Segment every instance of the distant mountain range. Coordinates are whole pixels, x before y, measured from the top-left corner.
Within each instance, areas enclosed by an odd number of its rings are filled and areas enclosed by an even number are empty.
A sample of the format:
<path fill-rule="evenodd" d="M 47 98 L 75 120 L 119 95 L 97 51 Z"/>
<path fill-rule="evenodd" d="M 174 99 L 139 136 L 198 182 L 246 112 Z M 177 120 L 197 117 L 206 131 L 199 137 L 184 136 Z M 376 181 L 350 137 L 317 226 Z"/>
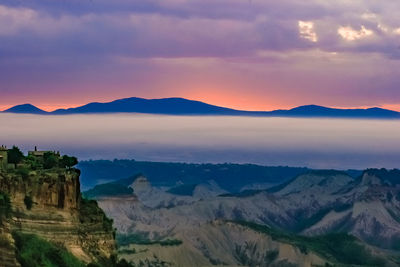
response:
<path fill-rule="evenodd" d="M 133 97 L 105 103 L 94 102 L 76 108 L 60 109 L 51 112 L 47 112 L 29 104 L 18 105 L 2 112 L 13 113 L 51 115 L 110 113 L 137 113 L 152 114 L 175 115 L 219 115 L 242 116 L 288 117 L 328 117 L 351 118 L 369 118 L 396 119 L 400 119 L 400 112 L 375 107 L 364 109 L 345 109 L 331 108 L 315 105 L 306 105 L 287 110 L 261 111 L 249 111 L 232 109 L 208 104 L 203 102 L 190 100 L 181 98 L 146 99 Z"/>

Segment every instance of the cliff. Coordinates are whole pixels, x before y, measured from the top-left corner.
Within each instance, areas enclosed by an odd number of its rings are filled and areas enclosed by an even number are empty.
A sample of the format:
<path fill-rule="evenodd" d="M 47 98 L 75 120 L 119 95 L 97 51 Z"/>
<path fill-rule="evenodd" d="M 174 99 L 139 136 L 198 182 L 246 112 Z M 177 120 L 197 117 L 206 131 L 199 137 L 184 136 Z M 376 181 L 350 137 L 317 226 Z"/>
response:
<path fill-rule="evenodd" d="M 26 168 L 0 172 L 0 191 L 4 196 L 8 196 L 11 209 L 7 214 L 3 212 L 0 230 L 2 246 L 0 246 L 0 260 L 8 266 L 18 266 L 15 253 L 15 244 L 12 233 L 33 234 L 59 247 L 63 247 L 84 263 L 95 262 L 103 265 L 115 254 L 116 247 L 112 225 L 112 220 L 108 219 L 95 201 L 89 201 L 81 198 L 79 175 L 79 170 L 68 168 L 61 168 L 57 167 L 49 169 L 40 168 L 35 170 Z"/>

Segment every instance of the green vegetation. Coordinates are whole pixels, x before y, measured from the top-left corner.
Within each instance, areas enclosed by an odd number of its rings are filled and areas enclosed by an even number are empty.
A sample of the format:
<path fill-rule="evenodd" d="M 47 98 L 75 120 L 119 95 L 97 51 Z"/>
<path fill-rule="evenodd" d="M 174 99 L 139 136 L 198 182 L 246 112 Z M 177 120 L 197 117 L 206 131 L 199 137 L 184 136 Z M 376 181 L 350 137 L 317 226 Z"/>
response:
<path fill-rule="evenodd" d="M 358 241 L 355 237 L 344 233 L 334 233 L 321 236 L 311 237 L 297 235 L 270 228 L 270 227 L 249 222 L 241 221 L 234 221 L 232 222 L 249 228 L 255 231 L 269 235 L 275 240 L 285 242 L 293 245 L 299 248 L 302 253 L 308 253 L 312 251 L 320 255 L 335 264 L 342 264 L 366 266 L 384 266 L 386 261 L 382 258 L 374 256 L 361 244 Z"/>
<path fill-rule="evenodd" d="M 4 217 L 7 218 L 11 213 L 11 202 L 9 197 L 8 194 L 5 193 L 0 191 L 0 224 L 1 224 Z"/>
<path fill-rule="evenodd" d="M 22 267 L 84 267 L 85 265 L 71 254 L 65 248 L 57 246 L 45 240 L 40 238 L 35 235 L 29 234 L 24 234 L 20 232 L 13 232 L 13 238 L 14 238 L 17 251 L 17 258 L 20 263 Z"/>
<path fill-rule="evenodd" d="M 147 258 L 143 260 L 139 260 L 139 262 L 135 264 L 136 263 L 131 263 L 131 266 L 134 267 L 165 267 L 174 266 L 169 262 L 167 262 L 158 258 L 156 255 L 153 255 L 153 258 L 147 259 L 149 258 Z"/>
<path fill-rule="evenodd" d="M 271 250 L 263 252 L 263 248 L 259 247 L 257 243 L 249 242 L 245 242 L 243 245 L 235 244 L 235 251 L 234 255 L 236 259 L 241 265 L 246 266 L 279 266 L 288 266 L 280 263 L 270 264 L 278 258 L 279 254 L 279 250 Z M 223 263 L 216 259 L 213 259 L 214 264 L 218 265 Z"/>
<path fill-rule="evenodd" d="M 31 210 L 31 209 L 33 205 L 33 201 L 31 196 L 26 195 L 24 198 L 24 203 L 27 209 L 30 210 Z"/>
<path fill-rule="evenodd" d="M 59 167 L 64 168 L 65 168 L 69 169 L 78 164 L 78 161 L 76 157 L 72 157 L 65 155 L 59 160 Z"/>
<path fill-rule="evenodd" d="M 58 166 L 58 162 L 59 160 L 54 153 L 50 152 L 45 152 L 43 158 L 43 167 L 46 169 L 50 169 Z"/>
<path fill-rule="evenodd" d="M 119 260 L 117 263 L 116 261 L 115 267 L 134 267 L 133 265 L 128 262 L 124 259 Z"/>
<path fill-rule="evenodd" d="M 158 245 L 156 244 L 163 246 L 178 246 L 182 244 L 182 241 L 177 239 L 172 239 L 154 240 L 150 240 L 148 236 L 148 233 L 136 233 L 132 234 L 117 234 L 116 238 L 118 245 L 122 246 L 126 246 L 131 244 L 146 245 Z"/>
<path fill-rule="evenodd" d="M 112 267 L 136 267 L 124 259 L 122 259 L 118 260 L 116 255 L 112 255 L 110 259 L 106 262 L 100 263 L 90 263 L 85 267 L 105 267 L 103 266 Z"/>
<path fill-rule="evenodd" d="M 337 212 L 341 212 L 351 208 L 352 205 L 344 203 L 336 203 L 330 207 L 323 208 L 321 209 L 316 213 L 310 217 L 303 218 L 305 217 L 301 213 L 296 216 L 301 219 L 299 221 L 296 225 L 293 230 L 296 232 L 300 232 L 305 229 L 310 227 L 325 217 L 329 212 L 333 211 Z"/>
<path fill-rule="evenodd" d="M 129 187 L 120 184 L 114 183 L 106 183 L 108 184 L 103 184 L 95 186 L 94 188 L 83 193 L 84 197 L 89 198 L 101 197 L 106 196 L 130 195 L 133 193 L 133 189 Z"/>
<path fill-rule="evenodd" d="M 267 190 L 250 189 L 246 189 L 238 193 L 227 193 L 219 195 L 219 197 L 236 197 L 243 198 L 250 197 L 263 192 L 267 192 Z"/>
<path fill-rule="evenodd" d="M 26 181 L 29 177 L 29 171 L 30 173 L 29 169 L 25 168 L 18 168 L 16 171 L 17 174 L 21 176 L 24 181 Z"/>
<path fill-rule="evenodd" d="M 61 157 L 61 158 L 52 152 L 45 152 L 43 158 L 43 166 L 45 169 L 49 169 L 57 167 L 70 169 L 74 166 L 78 164 L 78 161 L 76 157 L 72 157 L 65 155 Z"/>
<path fill-rule="evenodd" d="M 25 163 L 29 166 L 31 170 L 38 170 L 43 169 L 43 162 L 37 158 L 31 155 L 28 155 L 25 159 Z"/>
<path fill-rule="evenodd" d="M 8 163 L 17 164 L 21 162 L 25 158 L 23 154 L 19 148 L 15 146 L 12 147 L 12 148 L 7 151 Z"/>
<path fill-rule="evenodd" d="M 13 146 L 12 148 L 7 150 L 8 163 L 15 164 L 23 163 L 24 167 L 20 167 L 17 169 L 17 173 L 22 176 L 23 180 L 28 178 L 29 170 L 49 169 L 56 168 L 65 168 L 70 169 L 79 163 L 76 157 L 72 157 L 65 155 L 61 157 L 58 153 L 53 152 L 49 151 L 45 152 L 41 158 L 39 151 L 39 155 L 31 154 L 25 157 L 23 153 L 17 146 Z"/>
<path fill-rule="evenodd" d="M 167 191 L 168 192 L 172 194 L 186 196 L 192 196 L 195 188 L 198 185 L 194 184 L 186 184 L 182 185 L 175 187 L 172 188 Z"/>
<path fill-rule="evenodd" d="M 149 259 L 150 258 L 147 258 L 143 260 L 139 260 L 137 263 L 131 262 L 128 263 L 125 259 L 122 259 L 114 265 L 111 266 L 114 267 L 168 267 L 173 266 L 171 263 L 164 261 L 160 259 L 155 255 L 153 255 L 153 257 Z M 86 267 L 101 267 L 98 265 L 89 265 Z"/>
<path fill-rule="evenodd" d="M 166 240 L 154 241 L 156 242 L 162 246 L 178 246 L 182 244 L 183 242 L 181 240 L 177 239 L 164 239 Z"/>
<path fill-rule="evenodd" d="M 118 254 L 136 254 L 137 252 L 135 248 L 131 248 L 133 249 L 124 249 L 118 250 Z"/>
<path fill-rule="evenodd" d="M 113 224 L 113 220 L 107 217 L 102 209 L 98 206 L 97 201 L 93 200 L 89 200 L 84 198 L 82 198 L 80 204 L 80 222 L 83 223 L 96 223 L 101 222 L 105 231 L 113 232 L 114 230 L 112 224 Z"/>
<path fill-rule="evenodd" d="M 279 250 L 270 250 L 272 251 L 268 251 L 265 257 L 267 258 L 265 259 L 269 262 L 273 262 L 279 255 Z"/>

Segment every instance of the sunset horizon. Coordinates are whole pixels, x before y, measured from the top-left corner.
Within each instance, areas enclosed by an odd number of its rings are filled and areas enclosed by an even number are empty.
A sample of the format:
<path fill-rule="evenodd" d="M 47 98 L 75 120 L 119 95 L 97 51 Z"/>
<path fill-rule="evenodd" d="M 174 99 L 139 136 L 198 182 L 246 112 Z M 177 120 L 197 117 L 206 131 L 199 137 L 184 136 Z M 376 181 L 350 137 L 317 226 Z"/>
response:
<path fill-rule="evenodd" d="M 282 109 L 286 110 L 302 106 L 314 105 L 339 109 L 356 109 L 381 108 L 400 112 L 400 105 L 382 105 L 346 106 L 334 105 L 314 103 L 307 103 L 291 105 L 287 104 L 266 104 L 262 103 L 256 104 L 238 104 L 244 101 L 234 101 L 230 102 L 218 100 L 209 101 L 209 98 L 194 98 L 178 96 L 152 97 L 126 96 L 128 97 L 112 98 L 88 99 L 79 103 L 69 103 L 61 104 L 55 100 L 54 103 L 48 104 L 43 104 L 34 101 L 30 102 L 29 100 L 6 105 L 0 105 L 0 112 L 19 105 L 30 104 L 38 108 L 47 112 L 51 112 L 59 109 L 76 108 L 93 102 L 106 103 L 121 99 L 132 98 L 141 98 L 149 100 L 154 99 L 179 98 L 183 98 L 188 100 L 199 101 L 208 104 L 237 110 L 256 111 L 270 111 Z"/>

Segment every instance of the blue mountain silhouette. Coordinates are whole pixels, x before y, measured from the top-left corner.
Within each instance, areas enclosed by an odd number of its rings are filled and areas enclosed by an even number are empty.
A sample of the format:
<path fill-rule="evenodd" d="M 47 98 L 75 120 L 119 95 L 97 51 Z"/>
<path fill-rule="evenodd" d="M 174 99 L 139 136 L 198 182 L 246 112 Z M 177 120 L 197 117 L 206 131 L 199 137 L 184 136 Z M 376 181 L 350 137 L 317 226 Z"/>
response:
<path fill-rule="evenodd" d="M 38 108 L 33 105 L 29 104 L 24 104 L 20 105 L 17 105 L 2 112 L 15 113 L 34 114 L 47 114 L 47 112 Z"/>
<path fill-rule="evenodd" d="M 394 119 L 400 119 L 400 113 L 395 111 L 380 108 L 356 109 L 344 109 L 332 108 L 315 105 L 306 105 L 287 110 L 261 111 L 249 111 L 232 109 L 208 104 L 203 102 L 190 100 L 182 98 L 144 99 L 142 98 L 132 97 L 105 103 L 94 102 L 76 108 L 60 109 L 50 112 L 44 111 L 30 104 L 19 105 L 6 110 L 3 112 L 16 113 L 39 114 L 66 115 L 71 114 L 104 113 L 138 113 L 153 114 L 176 115 L 224 115 L 239 116 L 292 117 L 327 117 L 350 118 L 371 118 Z"/>

